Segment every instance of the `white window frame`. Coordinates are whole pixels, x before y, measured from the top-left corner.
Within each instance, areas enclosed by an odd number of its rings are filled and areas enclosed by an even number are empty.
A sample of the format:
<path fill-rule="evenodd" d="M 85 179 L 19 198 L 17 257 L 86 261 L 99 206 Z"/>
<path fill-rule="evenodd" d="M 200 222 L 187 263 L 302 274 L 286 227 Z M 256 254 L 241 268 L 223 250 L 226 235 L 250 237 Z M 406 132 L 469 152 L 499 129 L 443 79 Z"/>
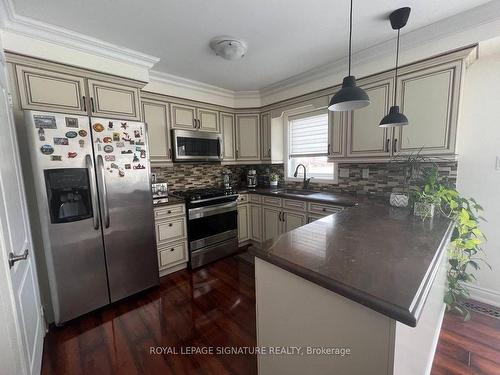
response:
<path fill-rule="evenodd" d="M 311 115 L 323 113 L 328 113 L 327 107 L 322 108 L 315 108 L 313 109 L 309 108 L 305 109 L 303 108 L 295 110 L 291 110 L 283 112 L 284 132 L 284 179 L 288 182 L 302 182 L 304 178 L 294 177 L 289 177 L 294 171 L 289 172 L 289 124 L 289 117 L 305 115 Z M 309 184 L 325 184 L 338 185 L 338 163 L 327 161 L 332 164 L 333 172 L 333 179 L 323 179 L 312 177 Z M 329 120 L 330 122 L 330 116 L 328 116 Z M 330 130 L 330 123 L 329 125 L 329 132 Z"/>

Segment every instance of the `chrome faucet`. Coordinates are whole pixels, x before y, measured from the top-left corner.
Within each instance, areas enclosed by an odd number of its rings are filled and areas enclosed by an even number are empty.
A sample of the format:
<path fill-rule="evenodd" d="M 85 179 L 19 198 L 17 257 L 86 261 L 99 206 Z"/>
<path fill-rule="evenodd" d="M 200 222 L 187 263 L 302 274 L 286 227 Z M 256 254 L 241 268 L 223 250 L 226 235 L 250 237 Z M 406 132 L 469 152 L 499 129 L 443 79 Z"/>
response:
<path fill-rule="evenodd" d="M 298 164 L 296 168 L 294 173 L 294 177 L 297 177 L 298 173 L 298 170 L 300 166 L 302 166 L 304 170 L 303 185 L 303 189 L 305 190 L 308 188 L 311 178 L 307 179 L 306 176 L 306 167 L 302 164 Z"/>

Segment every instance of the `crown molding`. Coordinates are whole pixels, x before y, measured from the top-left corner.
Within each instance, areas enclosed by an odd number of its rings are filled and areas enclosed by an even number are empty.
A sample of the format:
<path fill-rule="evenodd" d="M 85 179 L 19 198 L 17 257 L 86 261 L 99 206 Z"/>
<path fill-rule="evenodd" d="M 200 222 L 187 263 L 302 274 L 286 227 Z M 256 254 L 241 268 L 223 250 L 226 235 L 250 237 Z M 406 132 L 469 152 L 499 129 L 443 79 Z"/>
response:
<path fill-rule="evenodd" d="M 11 0 L 0 0 L 0 25 L 3 30 L 52 43 L 57 45 L 108 58 L 117 61 L 135 65 L 149 70 L 160 60 L 159 58 L 130 49 L 113 44 L 79 33 L 60 27 L 49 24 L 23 16 L 17 14 Z"/>
<path fill-rule="evenodd" d="M 461 33 L 481 26 L 490 23 L 500 20 L 500 2 L 492 1 L 485 4 L 412 31 L 401 36 L 401 44 L 405 52 L 445 38 L 455 34 Z M 329 63 L 322 65 L 280 81 L 274 83 L 264 87 L 259 90 L 262 98 L 318 80 L 334 76 L 343 73 L 347 72 L 347 56 Z M 387 56 L 393 56 L 395 52 L 395 42 L 396 38 L 394 38 L 353 53 L 353 70 L 374 61 Z M 477 40 L 473 42 L 478 42 L 481 40 Z"/>

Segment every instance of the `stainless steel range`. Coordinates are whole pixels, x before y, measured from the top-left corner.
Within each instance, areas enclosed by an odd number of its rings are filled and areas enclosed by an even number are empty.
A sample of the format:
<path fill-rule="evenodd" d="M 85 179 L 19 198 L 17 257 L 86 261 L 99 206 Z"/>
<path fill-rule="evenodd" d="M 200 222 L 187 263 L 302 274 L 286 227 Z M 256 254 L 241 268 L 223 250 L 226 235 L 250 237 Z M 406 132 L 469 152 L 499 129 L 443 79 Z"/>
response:
<path fill-rule="evenodd" d="M 236 201 L 239 195 L 229 190 L 214 188 L 207 189 L 194 189 L 181 192 L 176 192 L 175 194 L 185 199 L 187 211 L 188 235 L 191 268 L 196 268 L 218 259 L 237 252 L 238 248 L 237 205 Z"/>

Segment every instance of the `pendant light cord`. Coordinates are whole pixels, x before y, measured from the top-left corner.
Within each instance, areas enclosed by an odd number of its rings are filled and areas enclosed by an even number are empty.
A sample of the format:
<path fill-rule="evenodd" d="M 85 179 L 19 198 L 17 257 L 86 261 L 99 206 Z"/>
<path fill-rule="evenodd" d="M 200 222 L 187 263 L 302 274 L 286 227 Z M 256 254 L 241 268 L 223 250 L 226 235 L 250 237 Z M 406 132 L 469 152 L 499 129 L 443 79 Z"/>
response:
<path fill-rule="evenodd" d="M 353 0 L 351 0 L 350 3 L 350 21 L 349 40 L 349 50 L 348 69 L 348 76 L 352 75 L 351 74 L 351 56 L 352 46 L 351 48 L 352 42 L 352 26 L 353 20 L 352 22 L 353 16 Z"/>
<path fill-rule="evenodd" d="M 396 58 L 395 73 L 394 92 L 394 106 L 396 106 L 397 85 L 398 71 L 399 56 L 400 36 L 400 29 L 398 29 L 397 43 Z"/>

